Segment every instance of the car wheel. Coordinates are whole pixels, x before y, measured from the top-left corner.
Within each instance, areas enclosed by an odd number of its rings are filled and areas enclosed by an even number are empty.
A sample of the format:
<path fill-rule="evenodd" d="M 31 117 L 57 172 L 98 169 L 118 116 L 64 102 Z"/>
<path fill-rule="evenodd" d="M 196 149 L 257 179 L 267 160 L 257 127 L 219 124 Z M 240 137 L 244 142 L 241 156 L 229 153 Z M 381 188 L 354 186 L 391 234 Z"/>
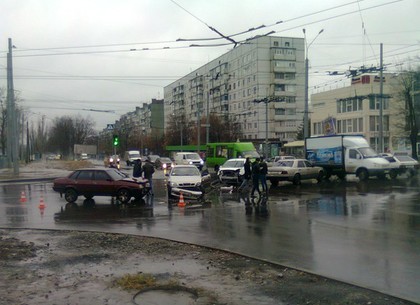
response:
<path fill-rule="evenodd" d="M 78 196 L 77 192 L 73 189 L 66 189 L 64 195 L 65 200 L 70 203 L 75 202 L 77 200 Z"/>
<path fill-rule="evenodd" d="M 365 169 L 360 169 L 357 176 L 358 176 L 359 180 L 362 181 L 367 181 L 369 177 L 369 174 L 367 170 Z"/>
<path fill-rule="evenodd" d="M 398 172 L 395 170 L 391 170 L 389 174 L 390 178 L 392 179 L 396 179 L 398 175 Z"/>
<path fill-rule="evenodd" d="M 317 182 L 321 182 L 324 176 L 324 172 L 322 171 L 321 170 L 318 174 L 317 179 L 316 177 L 317 181 Z"/>
<path fill-rule="evenodd" d="M 296 185 L 300 185 L 301 183 L 301 176 L 298 174 L 296 174 L 293 178 L 293 184 Z"/>
<path fill-rule="evenodd" d="M 344 180 L 345 180 L 346 176 L 346 173 L 344 172 L 339 172 L 337 175 L 339 179 Z"/>
<path fill-rule="evenodd" d="M 124 189 L 120 189 L 117 194 L 117 200 L 121 202 L 122 203 L 128 203 L 131 197 L 131 195 L 128 189 L 122 188 Z"/>

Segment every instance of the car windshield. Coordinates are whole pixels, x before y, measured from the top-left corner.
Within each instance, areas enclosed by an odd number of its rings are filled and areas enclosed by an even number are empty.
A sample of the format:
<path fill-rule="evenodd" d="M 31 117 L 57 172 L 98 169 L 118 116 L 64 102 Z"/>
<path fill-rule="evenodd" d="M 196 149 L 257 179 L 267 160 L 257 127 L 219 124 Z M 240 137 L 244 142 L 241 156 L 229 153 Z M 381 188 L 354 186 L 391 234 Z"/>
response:
<path fill-rule="evenodd" d="M 160 157 L 157 155 L 149 155 L 148 157 L 150 161 L 154 161 L 158 158 Z"/>
<path fill-rule="evenodd" d="M 170 158 L 160 158 L 160 161 L 164 163 L 168 163 L 172 162 Z"/>
<path fill-rule="evenodd" d="M 140 158 L 140 154 L 138 153 L 129 153 L 129 157 L 134 159 L 135 157 L 135 159 Z"/>
<path fill-rule="evenodd" d="M 397 160 L 402 161 L 416 161 L 416 160 L 410 157 L 411 156 L 401 155 L 397 155 L 399 156 L 394 156 Z"/>
<path fill-rule="evenodd" d="M 366 158 L 378 157 L 378 156 L 377 152 L 370 147 L 361 147 L 363 148 L 359 148 L 359 150 L 365 159 Z"/>
<path fill-rule="evenodd" d="M 200 172 L 199 172 L 198 168 L 194 167 L 176 167 L 178 168 L 174 168 L 171 173 L 171 176 L 200 176 Z"/>
<path fill-rule="evenodd" d="M 187 159 L 194 160 L 199 160 L 200 158 L 200 156 L 199 155 L 195 153 L 190 153 L 192 154 L 186 154 L 185 158 Z"/>
<path fill-rule="evenodd" d="M 229 160 L 225 162 L 222 167 L 227 167 L 240 168 L 244 166 L 244 160 Z"/>

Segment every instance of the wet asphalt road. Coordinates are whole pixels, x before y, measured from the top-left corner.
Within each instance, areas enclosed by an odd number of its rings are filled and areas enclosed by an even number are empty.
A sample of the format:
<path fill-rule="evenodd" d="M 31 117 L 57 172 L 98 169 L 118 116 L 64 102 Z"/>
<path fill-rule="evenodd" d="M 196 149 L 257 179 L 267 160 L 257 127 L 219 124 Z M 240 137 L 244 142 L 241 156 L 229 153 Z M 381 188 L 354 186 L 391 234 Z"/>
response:
<path fill-rule="evenodd" d="M 225 190 L 214 189 L 207 197 L 208 204 L 184 208 L 168 205 L 164 188 L 164 174 L 158 171 L 155 181 L 155 196 L 148 199 L 149 208 L 137 207 L 124 208 L 110 204 L 112 199 L 105 197 L 96 197 L 96 207 L 83 207 L 83 199 L 79 199 L 77 206 L 68 204 L 53 191 L 51 183 L 9 184 L 0 185 L 0 227 L 8 228 L 70 229 L 115 232 L 160 237 L 224 249 L 271 261 L 373 289 L 416 302 L 420 302 L 420 198 L 419 178 L 410 179 L 400 178 L 395 181 L 371 180 L 363 184 L 352 178 L 345 182 L 324 182 L 320 184 L 309 182 L 296 186 L 287 183 L 275 188 L 271 188 L 266 202 L 261 201 L 260 205 L 246 209 L 251 200 Z M 26 201 L 22 200 L 22 191 Z"/>

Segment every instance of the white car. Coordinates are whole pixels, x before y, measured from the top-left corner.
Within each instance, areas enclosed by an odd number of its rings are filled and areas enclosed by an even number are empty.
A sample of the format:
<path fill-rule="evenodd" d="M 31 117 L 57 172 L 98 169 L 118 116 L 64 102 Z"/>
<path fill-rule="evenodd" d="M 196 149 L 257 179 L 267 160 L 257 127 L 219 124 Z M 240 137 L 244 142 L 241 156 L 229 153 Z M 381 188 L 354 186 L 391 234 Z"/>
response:
<path fill-rule="evenodd" d="M 322 180 L 324 176 L 323 168 L 314 165 L 306 159 L 288 159 L 276 162 L 273 166 L 268 167 L 267 179 L 274 185 L 278 185 L 276 184 L 280 181 L 290 181 L 297 185 L 301 184 L 301 180 L 308 179 L 317 179 L 318 182 Z"/>
<path fill-rule="evenodd" d="M 391 166 L 394 166 L 397 170 L 397 174 L 390 175 L 392 179 L 393 178 L 396 178 L 397 175 L 398 174 L 403 174 L 406 173 L 412 176 L 417 175 L 418 172 L 420 167 L 419 162 L 411 157 L 407 155 L 399 155 L 381 154 L 381 156 L 390 162 Z"/>
<path fill-rule="evenodd" d="M 239 185 L 242 183 L 244 172 L 244 164 L 246 160 L 245 158 L 235 158 L 227 160 L 223 165 L 220 166 L 218 171 L 217 174 L 219 179 L 221 183 L 231 185 Z"/>
<path fill-rule="evenodd" d="M 175 165 L 167 175 L 167 182 L 166 184 L 167 188 L 168 200 L 176 198 L 179 198 L 182 192 L 184 199 L 202 199 L 204 196 L 205 188 L 210 185 L 211 177 L 207 170 L 201 171 L 194 165 Z"/>

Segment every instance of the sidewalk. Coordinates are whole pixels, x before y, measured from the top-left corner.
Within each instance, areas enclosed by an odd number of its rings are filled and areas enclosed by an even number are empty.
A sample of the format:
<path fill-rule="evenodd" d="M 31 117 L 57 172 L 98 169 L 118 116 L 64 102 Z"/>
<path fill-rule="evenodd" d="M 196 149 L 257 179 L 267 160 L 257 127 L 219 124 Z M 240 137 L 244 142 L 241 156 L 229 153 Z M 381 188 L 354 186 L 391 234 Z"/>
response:
<path fill-rule="evenodd" d="M 46 181 L 51 180 L 58 177 L 62 177 L 68 175 L 71 170 L 65 169 L 64 161 L 35 161 L 28 164 L 20 164 L 19 169 L 19 173 L 16 175 L 13 168 L 6 168 L 0 169 L 0 183 L 32 181 L 33 180 L 41 181 L 46 180 Z"/>

